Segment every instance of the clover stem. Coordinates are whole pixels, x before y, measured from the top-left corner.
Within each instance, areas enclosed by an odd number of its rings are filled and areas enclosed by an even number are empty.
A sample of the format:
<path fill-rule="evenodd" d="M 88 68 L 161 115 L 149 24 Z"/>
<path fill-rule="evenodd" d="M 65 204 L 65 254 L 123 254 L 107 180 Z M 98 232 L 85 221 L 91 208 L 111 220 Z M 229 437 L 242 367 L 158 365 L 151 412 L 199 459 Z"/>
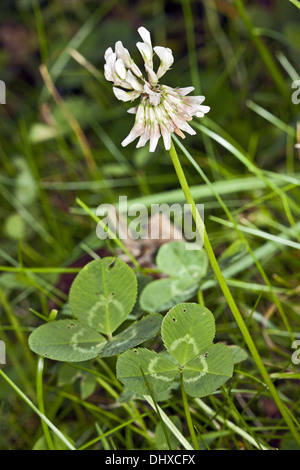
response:
<path fill-rule="evenodd" d="M 190 208 L 198 231 L 202 240 L 211 266 L 221 289 L 225 297 L 229 307 L 241 332 L 255 362 L 265 382 L 266 386 L 269 390 L 279 410 L 296 442 L 300 445 L 300 435 L 285 405 L 282 401 L 272 381 L 264 364 L 241 314 L 229 289 L 217 261 L 203 222 L 198 210 L 187 181 L 174 145 L 172 140 L 169 153 L 180 184 Z"/>
<path fill-rule="evenodd" d="M 190 434 L 193 444 L 195 450 L 200 450 L 199 447 L 193 424 L 189 407 L 187 397 L 187 395 L 184 389 L 183 382 L 183 375 L 181 370 L 180 372 L 181 390 L 185 414 Z"/>

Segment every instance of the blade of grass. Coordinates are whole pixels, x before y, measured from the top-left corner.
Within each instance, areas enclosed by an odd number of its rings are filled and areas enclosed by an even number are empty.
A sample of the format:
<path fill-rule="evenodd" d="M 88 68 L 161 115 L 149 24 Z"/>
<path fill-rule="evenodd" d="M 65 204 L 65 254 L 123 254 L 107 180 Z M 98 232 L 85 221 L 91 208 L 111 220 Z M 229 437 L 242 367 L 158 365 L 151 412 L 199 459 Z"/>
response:
<path fill-rule="evenodd" d="M 79 144 L 86 161 L 88 167 L 91 172 L 96 172 L 99 176 L 99 172 L 91 150 L 90 146 L 86 137 L 83 131 L 78 122 L 70 111 L 66 105 L 55 87 L 54 83 L 52 80 L 46 65 L 40 65 L 40 71 L 41 75 L 50 94 L 58 106 L 61 110 L 77 138 Z"/>
<path fill-rule="evenodd" d="M 31 369 L 32 372 L 34 372 L 36 367 L 34 357 L 29 349 L 27 340 L 21 327 L 17 317 L 12 310 L 7 298 L 2 288 L 0 286 L 0 301 L 6 314 L 8 320 L 12 326 L 15 334 L 18 341 L 22 347 L 25 358 L 27 363 Z"/>
<path fill-rule="evenodd" d="M 55 82 L 62 72 L 64 68 L 68 63 L 70 59 L 69 49 L 78 49 L 92 32 L 96 27 L 101 19 L 113 8 L 116 3 L 116 0 L 107 0 L 101 4 L 81 27 L 76 33 L 66 46 L 65 48 L 50 69 L 50 74 L 54 82 Z M 42 89 L 41 100 L 45 100 L 45 89 Z"/>
<path fill-rule="evenodd" d="M 186 198 L 187 202 L 190 206 L 195 223 L 201 237 L 203 231 L 203 244 L 212 268 L 229 307 L 238 325 L 246 343 L 257 366 L 268 387 L 270 392 L 293 436 L 296 442 L 300 444 L 300 435 L 286 407 L 282 401 L 270 377 L 253 340 L 240 312 L 230 291 L 221 270 L 220 269 L 205 228 L 204 224 L 202 220 L 190 191 L 185 175 L 183 171 L 175 148 L 172 141 L 170 152 L 171 158 L 179 181 Z"/>
<path fill-rule="evenodd" d="M 299 9 L 300 9 L 300 5 L 298 0 L 288 0 Z"/>
<path fill-rule="evenodd" d="M 118 431 L 124 428 L 127 428 L 128 425 L 132 423 L 136 420 L 136 418 L 132 418 L 128 420 L 117 426 L 112 429 L 110 429 L 102 434 L 98 437 L 92 440 L 81 446 L 78 450 L 84 450 L 99 442 L 104 439 L 108 436 L 114 434 Z M 141 418 L 148 417 L 152 412 L 151 410 L 140 415 Z"/>
<path fill-rule="evenodd" d="M 214 194 L 229 219 L 232 223 L 234 227 L 241 239 L 245 242 L 250 255 L 253 259 L 256 266 L 263 278 L 265 282 L 268 286 L 272 295 L 274 301 L 280 313 L 286 328 L 289 332 L 291 336 L 292 342 L 294 337 L 293 331 L 289 323 L 286 315 L 278 298 L 273 291 L 271 283 L 261 264 L 255 255 L 255 253 L 252 249 L 247 240 L 239 229 L 234 218 L 232 216 L 230 212 L 221 198 L 214 190 Z M 211 183 L 197 163 L 190 154 L 176 137 L 174 137 L 174 140 L 192 164 L 196 170 L 202 177 L 208 186 L 211 187 Z M 203 224 L 202 220 L 200 217 L 201 222 L 199 222 Z M 292 230 L 295 231 L 293 226 Z M 186 184 L 187 188 L 189 186 Z M 198 213 L 197 211 L 196 217 Z"/>
<path fill-rule="evenodd" d="M 255 28 L 248 14 L 244 4 L 244 0 L 234 0 L 234 4 L 235 4 L 242 19 L 247 29 L 251 39 L 265 65 L 278 89 L 284 98 L 290 100 L 290 93 L 285 83 L 284 77 L 283 77 L 281 72 L 274 60 L 270 52 L 261 38 L 257 33 Z"/>
<path fill-rule="evenodd" d="M 36 380 L 37 398 L 38 406 L 40 411 L 44 416 L 45 414 L 44 400 L 43 385 L 43 378 L 44 362 L 44 358 L 40 356 L 39 356 L 38 360 L 37 369 Z M 46 442 L 49 450 L 55 450 L 55 446 L 50 433 L 48 426 L 45 421 L 42 420 L 41 422 Z"/>
<path fill-rule="evenodd" d="M 3 378 L 11 387 L 17 394 L 34 412 L 54 433 L 70 450 L 77 450 L 67 437 L 63 434 L 61 432 L 32 402 L 19 388 L 4 372 L 4 371 L 0 369 L 0 374 Z"/>
<path fill-rule="evenodd" d="M 162 419 L 166 425 L 173 434 L 186 450 L 193 450 L 193 448 L 177 428 L 174 424 L 168 417 L 158 404 L 157 406 Z M 154 403 L 151 397 L 149 396 L 144 395 L 144 398 L 152 408 L 156 411 L 156 408 Z"/>
<path fill-rule="evenodd" d="M 246 227 L 240 224 L 236 224 L 236 226 L 240 231 L 268 240 L 272 241 L 281 245 L 285 245 L 298 250 L 300 249 L 300 244 L 296 242 L 289 240 L 277 235 L 273 235 L 264 231 L 256 229 L 250 227 Z M 210 216 L 209 218 L 214 221 L 222 225 L 229 227 L 235 227 L 234 223 L 218 218 L 220 217 Z"/>
<path fill-rule="evenodd" d="M 262 444 L 257 442 L 253 437 L 241 428 L 227 419 L 222 417 L 213 410 L 201 399 L 195 398 L 194 400 L 200 408 L 205 414 L 211 418 L 215 419 L 227 427 L 247 441 L 251 444 L 258 449 L 266 450 L 270 450 L 270 448 Z"/>

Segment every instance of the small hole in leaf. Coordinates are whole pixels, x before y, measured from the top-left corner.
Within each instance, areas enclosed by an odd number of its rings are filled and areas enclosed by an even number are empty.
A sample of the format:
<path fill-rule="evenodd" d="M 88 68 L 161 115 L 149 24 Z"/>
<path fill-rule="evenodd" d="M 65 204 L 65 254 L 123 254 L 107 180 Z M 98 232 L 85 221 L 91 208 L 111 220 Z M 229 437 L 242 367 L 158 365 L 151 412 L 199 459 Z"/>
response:
<path fill-rule="evenodd" d="M 111 296 L 114 296 L 116 294 L 113 292 L 112 291 Z"/>
<path fill-rule="evenodd" d="M 49 355 L 46 353 L 44 353 L 44 357 L 47 357 Z"/>
<path fill-rule="evenodd" d="M 207 351 L 204 355 L 205 359 L 206 358 L 208 357 L 208 353 Z"/>
<path fill-rule="evenodd" d="M 134 352 L 136 354 L 138 354 L 138 350 L 135 349 Z"/>
<path fill-rule="evenodd" d="M 187 310 L 185 309 L 183 309 L 184 314 Z"/>
<path fill-rule="evenodd" d="M 112 270 L 114 267 L 117 261 L 115 258 L 111 263 L 110 265 L 109 263 L 108 270 Z"/>
<path fill-rule="evenodd" d="M 175 324 L 177 321 L 178 320 L 174 317 L 173 316 L 172 320 Z"/>

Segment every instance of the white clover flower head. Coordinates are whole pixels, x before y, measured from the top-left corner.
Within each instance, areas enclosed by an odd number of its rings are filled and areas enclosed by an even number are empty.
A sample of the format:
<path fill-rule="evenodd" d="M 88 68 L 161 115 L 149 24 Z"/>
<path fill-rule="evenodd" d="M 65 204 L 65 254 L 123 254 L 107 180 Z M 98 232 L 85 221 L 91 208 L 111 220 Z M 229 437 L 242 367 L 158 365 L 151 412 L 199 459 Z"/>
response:
<path fill-rule="evenodd" d="M 160 137 L 162 136 L 166 150 L 171 149 L 171 136 L 174 132 L 181 137 L 186 138 L 182 131 L 192 135 L 197 134 L 188 123 L 195 116 L 201 118 L 210 110 L 209 106 L 202 105 L 205 96 L 187 96 L 195 87 L 173 88 L 159 83 L 159 79 L 169 70 L 174 61 L 171 49 L 160 46 L 153 47 L 149 31 L 141 26 L 138 31 L 143 41 L 136 44 L 143 58 L 147 79 L 145 79 L 141 71 L 131 57 L 128 51 L 119 40 L 115 45 L 115 53 L 111 47 L 106 50 L 104 57 L 106 61 L 104 68 L 104 75 L 107 80 L 113 82 L 113 91 L 117 99 L 127 102 L 140 98 L 140 104 L 128 110 L 128 112 L 136 115 L 135 123 L 129 134 L 122 143 L 124 147 L 139 137 L 137 148 L 144 146 L 150 139 L 150 152 L 154 152 Z M 160 61 L 159 69 L 155 72 L 153 68 L 153 57 L 155 53 L 159 57 Z"/>

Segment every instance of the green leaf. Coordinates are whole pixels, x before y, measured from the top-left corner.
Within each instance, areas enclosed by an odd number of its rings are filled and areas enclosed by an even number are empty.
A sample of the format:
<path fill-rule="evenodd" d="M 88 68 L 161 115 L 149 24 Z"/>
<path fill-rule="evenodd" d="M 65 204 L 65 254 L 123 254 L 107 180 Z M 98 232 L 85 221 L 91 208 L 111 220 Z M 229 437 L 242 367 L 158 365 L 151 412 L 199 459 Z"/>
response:
<path fill-rule="evenodd" d="M 240 363 L 248 358 L 248 355 L 246 351 L 240 347 L 235 345 L 228 346 L 232 352 L 233 356 L 234 364 Z"/>
<path fill-rule="evenodd" d="M 139 321 L 120 333 L 107 343 L 100 356 L 103 357 L 108 357 L 113 356 L 119 354 L 140 344 L 145 341 L 150 339 L 155 336 L 159 329 L 161 325 L 162 319 L 161 315 L 157 314 L 152 314 Z"/>
<path fill-rule="evenodd" d="M 178 303 L 192 298 L 198 292 L 198 285 L 189 279 L 185 280 L 179 279 L 169 278 L 167 279 L 159 279 L 148 284 L 142 292 L 140 299 L 140 304 L 143 310 L 147 312 L 162 312 L 169 309 Z"/>
<path fill-rule="evenodd" d="M 147 275 L 146 275 L 138 273 L 136 275 L 138 286 L 137 300 L 130 315 L 134 317 L 134 318 L 138 318 L 140 316 L 141 312 L 143 309 L 141 305 L 140 306 L 141 295 L 146 286 L 152 282 L 153 282 L 153 279 Z"/>
<path fill-rule="evenodd" d="M 200 355 L 184 366 L 183 371 L 183 384 L 185 389 L 188 394 L 194 397 L 203 397 L 211 394 L 232 377 L 233 371 L 233 356 L 229 347 L 221 343 L 210 345 L 205 353 Z"/>
<path fill-rule="evenodd" d="M 61 440 L 56 434 L 51 431 L 50 432 L 51 436 L 53 444 L 54 444 L 55 450 L 69 450 L 69 447 L 63 442 Z M 34 445 L 33 450 L 36 451 L 49 451 L 45 436 L 43 435 L 38 439 Z"/>
<path fill-rule="evenodd" d="M 96 388 L 97 384 L 97 377 L 91 374 L 84 374 L 80 383 L 80 395 L 83 400 L 87 399 L 87 398 L 93 394 Z"/>
<path fill-rule="evenodd" d="M 280 450 L 289 450 L 291 451 L 300 450 L 300 446 L 297 443 L 293 437 L 290 433 L 287 433 L 283 438 L 281 441 L 280 446 Z"/>
<path fill-rule="evenodd" d="M 45 324 L 33 331 L 29 338 L 29 346 L 35 353 L 53 360 L 72 362 L 80 362 L 94 358 L 101 352 L 105 345 L 106 341 L 104 337 L 88 326 L 74 320 L 60 320 Z"/>
<path fill-rule="evenodd" d="M 129 389 L 135 391 L 135 393 L 143 395 L 149 395 L 149 390 L 145 382 L 146 379 L 151 389 L 154 394 L 158 393 L 169 388 L 179 371 L 177 366 L 173 363 L 157 354 L 156 352 L 141 348 L 127 351 L 120 355 L 117 362 L 117 378 Z M 143 377 L 142 371 L 143 371 L 145 378 Z"/>
<path fill-rule="evenodd" d="M 196 284 L 206 273 L 208 265 L 208 261 L 207 256 L 204 250 L 189 250 L 188 247 L 191 244 L 179 241 L 174 241 L 163 245 L 159 250 L 156 259 L 156 264 L 161 271 L 171 277 L 194 281 Z"/>
<path fill-rule="evenodd" d="M 71 311 L 74 317 L 100 332 L 109 335 L 124 321 L 131 311 L 136 300 L 137 292 L 137 282 L 136 277 L 132 269 L 124 262 L 119 259 L 111 257 L 96 260 L 89 263 L 82 269 L 75 279 L 71 287 L 69 297 L 69 302 Z"/>
<path fill-rule="evenodd" d="M 71 366 L 67 364 L 64 364 L 60 367 L 57 380 L 57 385 L 60 387 L 74 383 L 78 378 L 82 378 L 82 371 Z"/>
<path fill-rule="evenodd" d="M 182 366 L 200 354 L 203 350 L 207 348 L 212 344 L 215 334 L 215 322 L 213 314 L 207 309 L 197 304 L 191 303 L 182 303 L 172 308 L 165 317 L 162 323 L 162 337 L 165 345 L 169 352 L 178 362 Z"/>
<path fill-rule="evenodd" d="M 168 435 L 172 450 L 176 450 L 180 445 L 180 444 L 178 440 L 170 430 L 168 427 L 164 427 L 167 429 L 164 429 L 161 422 L 159 422 L 155 430 L 155 445 L 157 450 L 169 450 L 168 444 L 167 442 L 165 432 Z M 182 427 L 180 419 L 178 416 L 171 416 L 169 417 L 172 422 L 179 431 L 182 432 Z"/>
<path fill-rule="evenodd" d="M 97 377 L 89 372 L 75 368 L 67 364 L 63 364 L 60 369 L 58 374 L 57 385 L 60 387 L 67 385 L 72 384 L 78 379 L 80 380 L 80 395 L 82 399 L 88 398 L 94 391 L 96 387 L 97 383 Z M 81 363 L 80 366 L 87 366 L 90 364 L 88 363 Z"/>
<path fill-rule="evenodd" d="M 223 344 L 212 344 L 215 334 L 215 322 L 213 314 L 207 309 L 197 304 L 189 303 L 182 303 L 172 308 L 165 317 L 162 323 L 162 336 L 166 349 L 160 353 L 143 349 L 136 349 L 125 352 L 119 358 L 117 362 L 117 375 L 127 388 L 141 395 L 149 394 L 148 384 L 154 396 L 170 388 L 180 372 L 182 375 L 184 388 L 189 395 L 196 397 L 203 397 L 212 393 L 222 385 L 232 376 L 234 363 L 231 349 Z"/>

